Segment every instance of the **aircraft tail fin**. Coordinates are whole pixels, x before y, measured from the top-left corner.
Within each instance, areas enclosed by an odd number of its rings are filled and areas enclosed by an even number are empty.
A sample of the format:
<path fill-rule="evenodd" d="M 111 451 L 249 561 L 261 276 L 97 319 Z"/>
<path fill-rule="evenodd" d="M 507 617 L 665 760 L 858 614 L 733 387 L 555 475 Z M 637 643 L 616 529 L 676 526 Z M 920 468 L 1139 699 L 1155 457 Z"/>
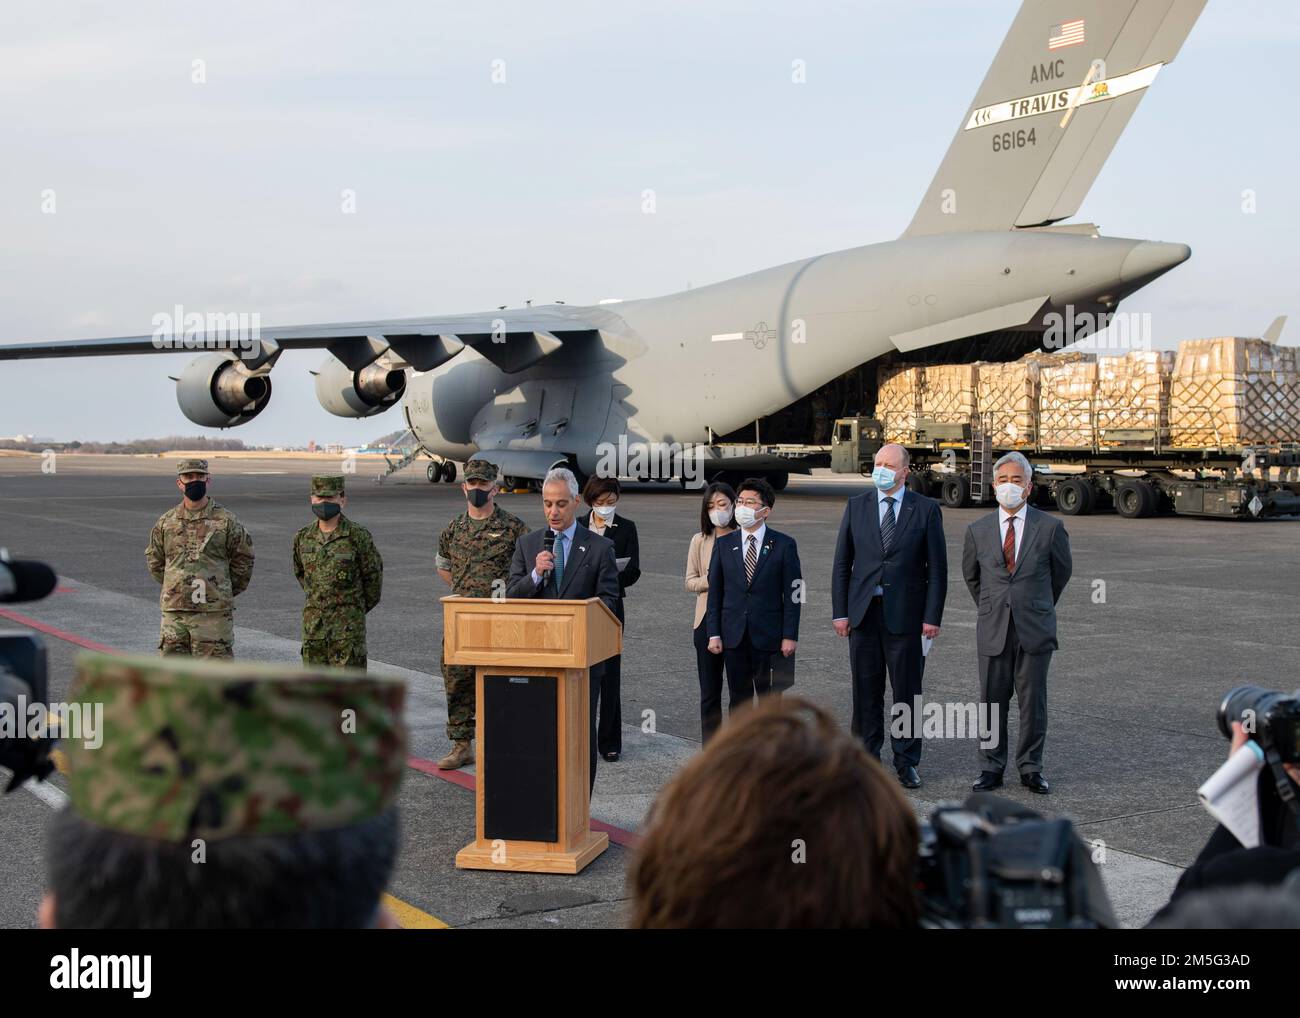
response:
<path fill-rule="evenodd" d="M 1174 59 L 1204 6 L 1206 0 L 1025 0 L 907 231 L 905 236 L 1040 226 L 1073 216 L 1147 89 L 1163 66 Z"/>

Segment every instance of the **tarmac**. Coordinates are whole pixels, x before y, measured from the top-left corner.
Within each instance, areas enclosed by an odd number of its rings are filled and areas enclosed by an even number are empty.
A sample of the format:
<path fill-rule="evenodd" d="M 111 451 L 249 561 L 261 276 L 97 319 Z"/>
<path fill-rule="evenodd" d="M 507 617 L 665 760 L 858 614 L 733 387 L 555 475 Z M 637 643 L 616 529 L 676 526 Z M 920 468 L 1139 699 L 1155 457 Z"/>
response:
<path fill-rule="evenodd" d="M 1009 783 L 1005 796 L 1050 814 L 1070 816 L 1093 847 L 1115 911 L 1125 926 L 1141 926 L 1158 909 L 1215 826 L 1194 793 L 1227 755 L 1213 715 L 1226 690 L 1245 682 L 1290 691 L 1297 681 L 1300 541 L 1295 521 L 1239 522 L 1168 517 L 1129 521 L 1110 513 L 1068 519 L 1075 573 L 1058 606 L 1060 643 L 1050 670 L 1045 772 L 1053 787 L 1046 798 Z M 619 763 L 600 762 L 591 813 L 611 835 L 610 849 L 577 877 L 455 870 L 454 853 L 473 838 L 473 769 L 441 773 L 430 763 L 445 752 L 445 699 L 438 670 L 443 586 L 433 563 L 437 534 L 465 505 L 458 486 L 426 481 L 422 462 L 378 485 L 369 461 L 350 483 L 348 514 L 370 528 L 385 559 L 384 599 L 368 620 L 371 668 L 409 680 L 411 765 L 400 796 L 404 847 L 390 887 L 390 905 L 404 926 L 557 928 L 624 926 L 628 901 L 625 876 L 641 825 L 659 789 L 699 747 L 698 691 L 691 631 L 693 597 L 682 584 L 687 546 L 698 524 L 700 498 L 676 485 L 629 485 L 619 507 L 639 528 L 643 574 L 628 594 L 623 673 L 624 753 Z M 42 602 L 0 606 L 0 629 L 38 629 L 48 642 L 51 699 L 63 698 L 83 648 L 155 654 L 158 640 L 158 589 L 145 568 L 143 552 L 153 521 L 177 500 L 170 458 L 60 455 L 52 462 L 29 456 L 0 456 L 0 543 L 15 558 L 43 559 L 59 571 L 60 589 Z M 212 496 L 237 513 L 254 537 L 258 565 L 236 611 L 236 657 L 296 662 L 302 596 L 290 569 L 290 543 L 296 530 L 309 521 L 307 474 L 324 471 L 319 461 L 250 457 L 213 460 Z M 819 472 L 780 492 L 770 524 L 797 539 L 807 588 L 793 692 L 825 706 L 847 727 L 851 694 L 847 645 L 831 629 L 829 578 L 837 527 L 846 499 L 871 487 L 864 479 Z M 0 797 L 0 927 L 33 927 L 44 883 L 44 831 L 52 811 L 66 800 L 59 774 Z M 943 629 L 926 664 L 925 699 L 961 703 L 977 700 L 974 605 L 959 575 L 964 528 L 987 509 L 945 510 L 950 579 Z M 925 741 L 921 789 L 907 793 L 920 817 L 942 801 L 963 800 L 979 770 L 974 739 L 936 738 Z M 534 527 L 542 524 L 540 496 L 504 494 L 501 503 Z M 1017 725 L 1013 703 L 1009 737 L 1014 747 Z"/>

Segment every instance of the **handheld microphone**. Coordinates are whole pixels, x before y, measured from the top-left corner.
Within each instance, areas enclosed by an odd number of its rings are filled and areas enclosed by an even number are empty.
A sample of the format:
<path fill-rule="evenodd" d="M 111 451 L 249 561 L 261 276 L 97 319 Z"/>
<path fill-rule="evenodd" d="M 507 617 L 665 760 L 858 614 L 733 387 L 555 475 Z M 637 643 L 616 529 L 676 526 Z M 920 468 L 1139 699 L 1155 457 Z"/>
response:
<path fill-rule="evenodd" d="M 556 536 L 554 532 L 548 529 L 543 541 L 543 552 L 553 553 Z M 544 583 L 546 578 L 550 576 L 552 569 L 548 569 L 541 574 Z"/>
<path fill-rule="evenodd" d="M 42 562 L 14 560 L 12 561 L 0 561 L 0 602 L 10 603 L 39 600 L 50 594 L 57 585 L 57 576 L 51 568 Z"/>

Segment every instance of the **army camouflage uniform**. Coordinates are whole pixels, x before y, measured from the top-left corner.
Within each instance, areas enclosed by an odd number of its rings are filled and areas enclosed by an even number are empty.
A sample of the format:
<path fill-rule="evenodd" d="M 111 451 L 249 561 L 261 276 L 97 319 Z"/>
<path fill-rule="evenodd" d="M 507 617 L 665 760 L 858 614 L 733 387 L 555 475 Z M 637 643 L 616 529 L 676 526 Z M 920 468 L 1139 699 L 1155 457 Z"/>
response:
<path fill-rule="evenodd" d="M 522 520 L 501 508 L 498 503 L 491 515 L 482 520 L 475 520 L 466 512 L 454 518 L 441 533 L 438 544 L 437 568 L 450 571 L 452 579 L 452 592 L 456 595 L 470 597 L 504 596 L 504 585 L 509 576 L 516 540 L 529 529 Z M 448 718 L 447 735 L 454 742 L 470 741 L 475 738 L 475 669 L 470 666 L 445 664 L 445 637 L 440 662 L 447 699 Z M 466 464 L 465 480 L 477 477 L 491 481 L 496 481 L 496 467 L 485 461 L 474 460 Z M 501 581 L 494 590 L 494 581 Z"/>
<path fill-rule="evenodd" d="M 340 514 L 336 528 L 325 534 L 315 521 L 298 531 L 293 542 L 293 573 L 307 594 L 302 617 L 302 657 L 304 664 L 360 668 L 367 666 L 366 615 L 380 602 L 384 564 L 368 529 Z M 314 477 L 311 494 L 321 496 L 343 494 L 343 477 Z"/>
<path fill-rule="evenodd" d="M 74 702 L 103 707 L 96 745 L 79 738 L 64 739 L 71 809 L 84 820 L 102 828 L 169 842 L 285 834 L 345 826 L 382 813 L 394 802 L 406 765 L 405 684 L 401 681 L 324 668 L 92 654 L 81 654 L 72 691 Z M 345 708 L 355 724 L 339 723 Z"/>
<path fill-rule="evenodd" d="M 152 529 L 146 555 L 150 575 L 163 586 L 160 594 L 161 628 L 159 647 L 161 654 L 224 658 L 233 657 L 233 622 L 234 600 L 249 585 L 254 565 L 253 541 L 233 513 L 208 498 L 202 509 L 188 510 L 183 503 L 165 512 Z M 182 460 L 177 473 L 208 472 L 206 460 Z"/>

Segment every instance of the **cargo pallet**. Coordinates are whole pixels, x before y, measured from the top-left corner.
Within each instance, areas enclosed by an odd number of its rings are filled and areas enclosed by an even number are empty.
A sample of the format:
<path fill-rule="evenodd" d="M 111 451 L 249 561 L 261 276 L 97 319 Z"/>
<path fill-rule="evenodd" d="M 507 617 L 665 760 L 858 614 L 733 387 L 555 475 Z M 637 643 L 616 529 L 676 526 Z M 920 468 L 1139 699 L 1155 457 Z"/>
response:
<path fill-rule="evenodd" d="M 1005 452 L 1021 452 L 1034 467 L 1033 505 L 1057 507 L 1064 515 L 1083 515 L 1111 507 L 1123 518 L 1142 518 L 1162 513 L 1223 518 L 1263 519 L 1300 514 L 1300 441 L 1264 446 L 1197 448 L 1169 448 L 1156 430 L 1132 429 L 1107 431 L 1104 442 L 1087 448 L 1062 448 L 1030 443 L 1019 446 L 996 447 L 986 439 L 987 422 L 977 414 L 964 424 L 919 420 L 905 443 L 912 460 L 908 488 L 936 498 L 947 508 L 992 504 L 992 464 Z M 835 472 L 869 474 L 886 429 L 873 417 L 837 419 L 832 437 L 831 464 Z"/>

